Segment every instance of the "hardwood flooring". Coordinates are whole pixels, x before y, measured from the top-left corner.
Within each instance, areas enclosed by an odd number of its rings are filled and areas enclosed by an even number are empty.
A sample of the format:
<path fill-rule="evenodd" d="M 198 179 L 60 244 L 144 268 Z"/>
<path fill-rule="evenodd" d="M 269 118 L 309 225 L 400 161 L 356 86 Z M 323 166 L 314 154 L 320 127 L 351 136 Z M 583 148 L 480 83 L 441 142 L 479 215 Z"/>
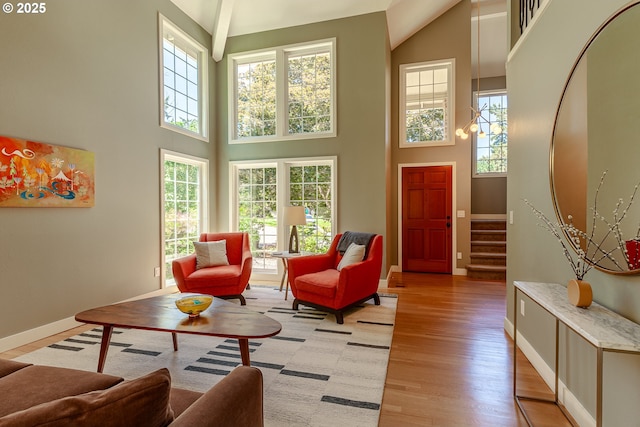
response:
<path fill-rule="evenodd" d="M 527 426 L 526 422 L 513 397 L 513 342 L 503 328 L 506 307 L 504 282 L 475 280 L 460 276 L 436 275 L 408 273 L 394 273 L 391 277 L 386 292 L 398 294 L 398 308 L 379 425 L 383 427 L 439 426 L 464 427 L 473 426 L 502 427 Z M 562 427 L 571 425 L 554 405 L 526 401 L 527 413 L 536 426 Z M 525 358 L 518 351 L 518 387 L 529 395 L 553 395 Z M 2 358 L 13 358 L 79 333 L 92 326 L 82 326 L 1 354 Z"/>
<path fill-rule="evenodd" d="M 379 426 L 383 427 L 412 426 L 527 426 L 526 420 L 519 410 L 513 396 L 513 342 L 503 328 L 506 311 L 506 282 L 474 280 L 459 276 L 395 273 L 390 278 L 388 292 L 398 294 L 398 307 Z M 518 389 L 530 395 L 545 395 L 552 399 L 553 395 L 522 354 L 518 350 Z M 536 426 L 571 426 L 556 406 L 548 403 L 526 402 L 527 414 Z"/>

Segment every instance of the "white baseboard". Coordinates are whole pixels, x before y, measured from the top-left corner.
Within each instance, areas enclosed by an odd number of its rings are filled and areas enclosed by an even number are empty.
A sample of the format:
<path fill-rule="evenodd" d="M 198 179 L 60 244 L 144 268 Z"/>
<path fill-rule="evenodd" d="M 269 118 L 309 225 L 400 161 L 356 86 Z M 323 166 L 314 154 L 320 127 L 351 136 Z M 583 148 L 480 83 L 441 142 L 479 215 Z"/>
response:
<path fill-rule="evenodd" d="M 513 340 L 513 323 L 505 316 L 503 323 L 503 327 L 504 329 Z"/>
<path fill-rule="evenodd" d="M 596 421 L 591 415 L 565 385 L 560 379 L 558 382 L 558 400 L 581 427 L 596 427 Z M 517 342 L 520 349 L 543 379 L 552 391 L 555 383 L 555 375 L 553 371 L 540 356 L 522 335 L 518 332 Z M 505 331 L 513 338 L 514 329 L 513 324 L 509 319 L 505 317 L 503 322 Z"/>
<path fill-rule="evenodd" d="M 465 268 L 454 268 L 453 275 L 463 276 L 467 276 L 467 269 Z"/>
<path fill-rule="evenodd" d="M 0 339 L 0 352 L 4 352 L 48 337 L 68 330 L 83 325 L 83 323 L 76 322 L 74 317 L 69 317 L 25 331 Z M 150 297 L 170 293 L 177 292 L 175 285 L 156 291 L 128 299 L 127 301 Z"/>
<path fill-rule="evenodd" d="M 82 323 L 76 322 L 72 316 L 68 318 L 51 323 L 0 339 L 0 352 L 4 352 L 39 340 L 62 332 L 73 328 L 82 325 Z"/>
<path fill-rule="evenodd" d="M 558 400 L 561 402 L 580 427 L 596 427 L 596 420 L 591 415 L 565 385 L 559 380 L 558 389 Z"/>

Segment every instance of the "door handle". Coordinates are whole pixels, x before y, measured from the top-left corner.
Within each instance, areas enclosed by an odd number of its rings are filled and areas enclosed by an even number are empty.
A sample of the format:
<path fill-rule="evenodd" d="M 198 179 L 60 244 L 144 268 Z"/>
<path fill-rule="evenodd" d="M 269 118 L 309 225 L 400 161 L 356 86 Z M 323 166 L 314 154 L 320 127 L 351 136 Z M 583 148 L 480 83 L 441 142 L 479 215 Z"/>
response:
<path fill-rule="evenodd" d="M 450 228 L 451 227 L 451 223 L 449 222 L 447 222 L 446 225 L 447 228 Z"/>

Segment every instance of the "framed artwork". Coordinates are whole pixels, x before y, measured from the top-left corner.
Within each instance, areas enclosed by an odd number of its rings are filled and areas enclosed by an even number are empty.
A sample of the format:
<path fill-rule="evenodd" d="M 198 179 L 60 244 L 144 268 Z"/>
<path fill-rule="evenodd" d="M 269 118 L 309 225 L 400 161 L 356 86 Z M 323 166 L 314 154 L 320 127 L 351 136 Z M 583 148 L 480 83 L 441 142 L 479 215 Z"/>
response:
<path fill-rule="evenodd" d="M 10 137 L 0 136 L 0 207 L 93 207 L 95 202 L 94 153 L 88 151 L 24 140 Z"/>

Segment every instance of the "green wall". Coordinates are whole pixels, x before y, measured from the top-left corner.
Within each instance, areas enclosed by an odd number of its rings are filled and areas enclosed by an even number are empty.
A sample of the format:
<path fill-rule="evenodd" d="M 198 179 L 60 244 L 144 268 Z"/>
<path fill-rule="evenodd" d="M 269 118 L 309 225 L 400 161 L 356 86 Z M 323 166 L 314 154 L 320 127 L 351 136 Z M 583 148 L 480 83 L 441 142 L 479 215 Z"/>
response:
<path fill-rule="evenodd" d="M 207 158 L 212 151 L 211 145 L 159 127 L 158 52 L 158 11 L 162 13 L 210 49 L 211 37 L 167 0 L 147 1 L 111 0 L 107 1 L 58 0 L 47 3 L 47 12 L 40 15 L 1 14 L 0 23 L 0 135 L 87 150 L 95 153 L 96 202 L 93 208 L 0 208 L 0 337 L 5 337 L 72 316 L 83 309 L 114 302 L 160 289 L 161 281 L 153 275 L 155 267 L 160 266 L 160 149 L 164 148 Z M 213 79 L 214 64 L 210 59 L 209 68 Z"/>
<path fill-rule="evenodd" d="M 216 119 L 217 157 L 217 177 L 219 184 L 216 189 L 219 204 L 213 222 L 217 229 L 229 229 L 229 161 L 330 156 L 338 157 L 337 232 L 349 230 L 372 232 L 384 235 L 385 240 L 392 237 L 386 234 L 386 191 L 385 170 L 388 120 L 386 109 L 388 98 L 386 80 L 389 53 L 385 13 L 381 12 L 343 19 L 229 38 L 226 45 L 224 58 L 216 66 L 219 114 Z M 336 37 L 337 97 L 337 137 L 331 138 L 240 144 L 229 144 L 227 95 L 228 91 L 228 54 L 325 39 Z M 384 267 L 381 275 L 386 276 Z"/>
<path fill-rule="evenodd" d="M 556 112 L 565 84 L 574 63 L 591 36 L 605 20 L 628 1 L 622 0 L 601 1 L 597 0 L 552 0 L 540 13 L 534 26 L 520 38 L 507 63 L 507 87 L 509 94 L 509 164 L 507 194 L 507 211 L 513 211 L 514 223 L 508 226 L 507 235 L 508 266 L 507 275 L 507 323 L 513 323 L 513 281 L 553 282 L 565 284 L 574 277 L 557 241 L 547 232 L 537 225 L 537 220 L 522 200 L 526 198 L 552 219 L 554 215 L 549 182 L 549 151 Z M 640 277 L 612 275 L 593 269 L 585 278 L 592 285 L 595 301 L 636 322 L 640 321 Z M 569 336 L 562 339 L 560 371 L 562 379 L 584 407 L 592 414 L 594 410 L 592 398 L 595 370 L 590 362 L 592 355 L 573 342 L 575 337 Z M 525 338 L 536 345 L 536 352 L 542 356 L 552 354 L 553 336 L 535 327 L 525 329 Z M 527 315 L 522 321 L 534 325 L 540 320 Z M 580 372 L 585 378 L 567 376 L 566 372 Z M 580 10 L 580 19 L 571 19 L 571 25 L 567 25 L 567 18 L 575 15 Z M 614 144 L 636 144 L 636 141 L 616 140 Z M 545 356 L 546 365 L 554 366 L 550 357 Z M 621 395 L 611 394 L 608 398 L 615 401 Z M 621 197 L 627 197 L 628 188 L 623 188 Z M 572 355 L 571 360 L 564 359 L 566 354 Z"/>

